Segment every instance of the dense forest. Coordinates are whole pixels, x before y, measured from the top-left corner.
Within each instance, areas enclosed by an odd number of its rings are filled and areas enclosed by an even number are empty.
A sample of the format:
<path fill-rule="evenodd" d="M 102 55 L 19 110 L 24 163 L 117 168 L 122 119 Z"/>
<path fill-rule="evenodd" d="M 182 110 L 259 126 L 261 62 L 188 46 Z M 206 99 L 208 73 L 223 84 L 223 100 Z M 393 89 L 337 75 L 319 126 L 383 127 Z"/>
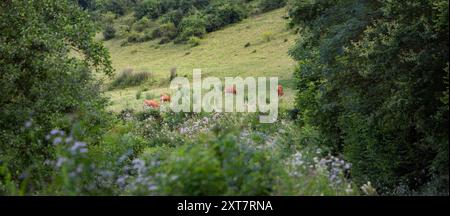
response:
<path fill-rule="evenodd" d="M 135 0 L 2 0 L 0 7 L 0 195 L 448 195 L 449 46 L 448 0 L 389 1 L 385 0 Z M 136 54 L 141 47 L 152 51 L 175 49 L 183 56 L 192 56 L 193 48 L 211 45 L 212 34 L 225 34 L 227 29 L 235 28 L 234 35 L 255 28 L 249 20 L 259 21 L 274 12 L 281 11 L 284 22 L 282 33 L 267 32 L 252 36 L 257 42 L 239 41 L 248 56 L 261 53 L 265 49 L 278 49 L 290 41 L 281 34 L 294 34 L 295 40 L 287 53 L 290 57 L 278 56 L 274 58 L 292 58 L 295 62 L 295 69 L 287 72 L 293 77 L 281 81 L 282 85 L 293 88 L 282 102 L 279 120 L 271 125 L 258 123 L 258 113 L 186 113 L 164 112 L 157 109 L 136 110 L 125 106 L 118 111 L 108 109 L 113 105 L 110 96 L 119 91 L 133 91 L 132 95 L 139 104 L 144 99 L 142 94 L 165 85 L 177 75 L 176 68 L 160 77 L 141 71 L 136 73 L 131 69 L 115 68 L 113 55 L 129 46 Z M 261 67 L 272 64 L 264 55 Z M 146 99 L 158 98 L 153 94 L 147 93 Z M 231 42 L 223 40 L 224 51 Z M 281 75 L 271 71 L 272 76 Z"/>

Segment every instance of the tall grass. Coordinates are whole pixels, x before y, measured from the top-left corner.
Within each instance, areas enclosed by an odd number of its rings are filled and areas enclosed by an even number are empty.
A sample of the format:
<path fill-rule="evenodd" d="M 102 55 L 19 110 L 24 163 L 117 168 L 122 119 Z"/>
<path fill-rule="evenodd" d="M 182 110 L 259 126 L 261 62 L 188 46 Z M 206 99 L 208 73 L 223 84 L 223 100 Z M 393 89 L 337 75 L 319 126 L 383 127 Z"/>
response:
<path fill-rule="evenodd" d="M 134 86 L 138 86 L 145 82 L 151 78 L 151 74 L 148 72 L 134 72 L 132 68 L 131 70 L 130 68 L 122 71 L 118 77 L 110 84 L 109 88 L 110 90 L 124 88 Z"/>

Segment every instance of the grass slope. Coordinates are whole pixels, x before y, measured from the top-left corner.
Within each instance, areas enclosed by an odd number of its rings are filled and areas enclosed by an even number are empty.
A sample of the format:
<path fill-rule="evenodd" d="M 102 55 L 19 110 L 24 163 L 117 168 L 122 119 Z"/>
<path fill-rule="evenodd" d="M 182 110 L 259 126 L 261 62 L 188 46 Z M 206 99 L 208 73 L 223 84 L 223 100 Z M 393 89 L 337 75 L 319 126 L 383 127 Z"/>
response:
<path fill-rule="evenodd" d="M 159 45 L 158 40 L 121 47 L 121 39 L 116 39 L 105 42 L 105 46 L 110 50 L 114 68 L 119 72 L 126 68 L 132 68 L 136 71 L 150 71 L 157 82 L 143 84 L 142 86 L 107 92 L 107 96 L 111 97 L 112 103 L 110 110 L 119 111 L 125 108 L 142 109 L 142 99 L 136 100 L 136 92 L 140 89 L 149 89 L 143 93 L 143 98 L 147 94 L 157 96 L 163 92 L 168 92 L 169 85 L 168 80 L 171 68 L 177 68 L 178 75 L 191 77 L 193 69 L 198 68 L 203 70 L 203 76 L 230 77 L 239 76 L 243 77 L 254 76 L 264 77 L 278 76 L 280 83 L 286 87 L 286 96 L 282 102 L 282 106 L 291 106 L 294 93 L 291 89 L 293 86 L 292 73 L 296 63 L 288 55 L 288 50 L 294 43 L 296 36 L 291 31 L 287 30 L 286 21 L 282 18 L 285 14 L 285 9 L 281 9 L 249 18 L 239 23 L 209 34 L 202 40 L 200 45 L 195 47 L 188 45 L 172 44 Z M 248 43 L 252 44 L 248 47 L 244 47 Z"/>

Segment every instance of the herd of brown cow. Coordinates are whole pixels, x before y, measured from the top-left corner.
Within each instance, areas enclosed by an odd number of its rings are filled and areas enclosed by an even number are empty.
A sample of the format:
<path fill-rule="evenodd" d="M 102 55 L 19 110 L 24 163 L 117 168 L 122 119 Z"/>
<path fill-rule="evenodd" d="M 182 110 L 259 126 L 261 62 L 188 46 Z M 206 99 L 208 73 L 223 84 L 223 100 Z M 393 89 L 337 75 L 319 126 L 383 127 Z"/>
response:
<path fill-rule="evenodd" d="M 154 109 L 158 109 L 160 107 L 160 103 L 156 100 L 144 100 L 144 106 L 149 107 Z M 171 96 L 167 94 L 162 94 L 160 98 L 160 102 L 163 103 L 167 103 L 171 102 Z"/>
<path fill-rule="evenodd" d="M 170 103 L 171 101 L 171 96 L 167 94 L 162 94 L 160 98 L 160 102 L 157 101 L 158 100 L 144 100 L 144 106 L 154 109 L 158 109 L 160 107 L 160 103 Z M 225 94 L 226 93 L 237 95 L 237 91 L 236 86 L 233 86 L 228 88 L 225 90 Z M 284 96 L 284 93 L 282 85 L 278 85 L 277 92 L 278 92 L 278 96 L 280 97 Z"/>

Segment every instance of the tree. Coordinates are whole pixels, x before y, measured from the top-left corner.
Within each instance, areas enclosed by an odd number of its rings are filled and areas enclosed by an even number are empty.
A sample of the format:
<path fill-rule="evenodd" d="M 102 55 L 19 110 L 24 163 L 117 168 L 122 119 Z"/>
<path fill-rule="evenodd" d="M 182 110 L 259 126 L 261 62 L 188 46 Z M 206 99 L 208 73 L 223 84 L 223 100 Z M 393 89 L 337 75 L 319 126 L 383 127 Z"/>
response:
<path fill-rule="evenodd" d="M 115 30 L 114 26 L 110 25 L 107 25 L 105 28 L 104 32 L 103 30 L 103 35 L 105 40 L 109 40 L 114 38 L 116 34 L 116 30 Z"/>
<path fill-rule="evenodd" d="M 244 19 L 247 15 L 243 5 L 236 2 L 226 1 L 216 1 L 206 8 L 205 13 L 206 26 L 206 30 L 209 32 L 215 31 L 227 25 L 238 22 Z"/>
<path fill-rule="evenodd" d="M 262 12 L 267 12 L 276 9 L 284 7 L 286 4 L 286 0 L 262 0 L 259 4 L 259 6 Z"/>
<path fill-rule="evenodd" d="M 205 20 L 200 12 L 197 12 L 189 16 L 184 17 L 180 24 L 179 28 L 181 32 L 179 36 L 179 40 L 181 41 L 185 41 L 189 40 L 189 38 L 194 36 L 199 38 L 203 37 L 206 32 L 205 25 L 206 27 Z"/>
<path fill-rule="evenodd" d="M 318 126 L 330 147 L 335 151 L 343 154 L 353 165 L 352 176 L 360 184 L 371 180 L 384 193 L 404 184 L 412 190 L 420 190 L 431 182 L 435 182 L 434 187 L 448 194 L 448 102 L 443 102 L 448 90 L 448 2 L 427 0 L 410 2 L 382 1 L 314 0 L 316 1 L 291 1 L 289 5 L 290 16 L 294 25 L 298 25 L 301 37 L 292 49 L 290 54 L 300 63 L 296 73 L 299 91 L 297 103 L 301 113 L 303 123 Z"/>
<path fill-rule="evenodd" d="M 91 112 L 97 112 L 97 117 L 106 103 L 99 95 L 99 90 L 92 76 L 92 72 L 101 72 L 111 76 L 113 72 L 108 52 L 101 43 L 93 40 L 97 29 L 91 22 L 88 15 L 73 1 L 34 0 L 24 1 L 9 0 L 0 2 L 0 87 L 0 160 L 9 162 L 10 170 L 15 170 L 16 176 L 32 165 L 43 164 L 52 154 L 52 145 L 46 142 L 32 143 L 23 129 L 32 123 L 35 130 L 31 135 L 43 137 L 54 127 L 62 127 L 56 123 L 67 114 L 74 114 L 81 110 L 86 115 Z"/>

